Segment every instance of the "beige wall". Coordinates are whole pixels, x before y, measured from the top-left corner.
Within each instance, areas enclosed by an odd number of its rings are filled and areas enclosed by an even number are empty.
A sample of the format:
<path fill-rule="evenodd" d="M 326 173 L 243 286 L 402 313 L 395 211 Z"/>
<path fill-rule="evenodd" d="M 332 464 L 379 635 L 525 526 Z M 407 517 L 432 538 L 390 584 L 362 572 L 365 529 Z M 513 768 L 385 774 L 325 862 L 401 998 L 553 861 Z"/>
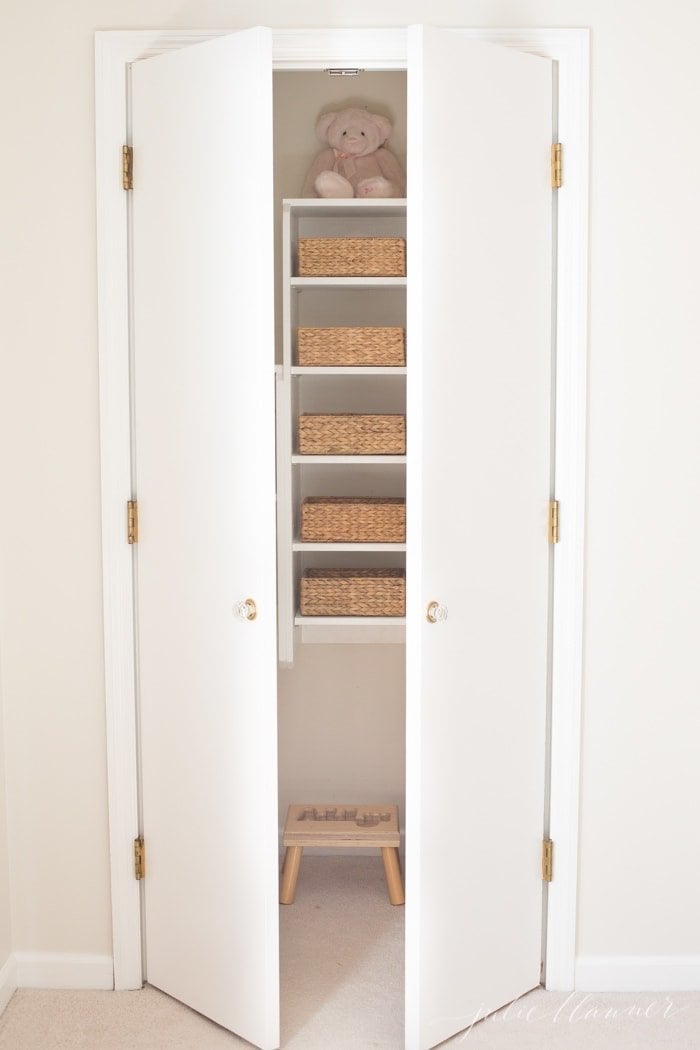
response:
<path fill-rule="evenodd" d="M 5 746 L 2 701 L 2 655 L 0 649 L 0 972 L 6 963 L 12 951 L 11 899 L 10 892 L 9 844 L 8 839 L 6 785 L 4 772 L 5 766 Z"/>
<path fill-rule="evenodd" d="M 698 951 L 697 873 L 700 861 L 696 804 L 700 786 L 700 768 L 692 751 L 698 739 L 700 582 L 698 470 L 700 375 L 697 335 L 700 328 L 696 246 L 700 239 L 700 155 L 695 134 L 700 77 L 696 56 L 700 11 L 694 0 L 569 0 L 429 0 L 256 2 L 145 0 L 5 0 L 0 18 L 0 61 L 6 105 L 2 140 L 12 162 L 1 169 L 3 205 L 2 353 L 0 383 L 0 474 L 6 509 L 0 517 L 1 572 L 0 643 L 3 649 L 14 932 L 16 949 L 107 952 L 110 942 L 100 570 L 98 427 L 94 227 L 93 36 L 94 28 L 274 25 L 394 25 L 427 19 L 437 24 L 591 26 L 592 40 L 591 304 L 588 517 L 585 632 L 585 678 L 579 951 L 584 954 L 680 954 Z"/>

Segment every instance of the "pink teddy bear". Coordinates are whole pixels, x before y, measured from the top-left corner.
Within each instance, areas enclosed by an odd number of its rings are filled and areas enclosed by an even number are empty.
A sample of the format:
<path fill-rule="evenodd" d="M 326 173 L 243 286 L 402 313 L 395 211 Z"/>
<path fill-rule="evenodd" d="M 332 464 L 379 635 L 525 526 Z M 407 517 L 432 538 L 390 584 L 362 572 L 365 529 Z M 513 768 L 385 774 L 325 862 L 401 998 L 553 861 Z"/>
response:
<path fill-rule="evenodd" d="M 350 108 L 322 115 L 317 122 L 316 133 L 320 140 L 328 143 L 328 148 L 317 155 L 308 172 L 302 193 L 303 198 L 385 198 L 404 197 L 406 192 L 405 176 L 397 159 L 384 145 L 392 130 L 392 124 L 388 119 L 361 109 Z"/>

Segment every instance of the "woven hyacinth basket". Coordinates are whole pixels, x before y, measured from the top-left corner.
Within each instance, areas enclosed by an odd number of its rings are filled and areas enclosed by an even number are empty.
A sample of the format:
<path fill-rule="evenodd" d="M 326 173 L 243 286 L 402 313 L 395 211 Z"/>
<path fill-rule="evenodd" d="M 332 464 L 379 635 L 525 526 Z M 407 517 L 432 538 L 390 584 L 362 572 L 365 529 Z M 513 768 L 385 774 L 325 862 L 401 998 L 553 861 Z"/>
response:
<path fill-rule="evenodd" d="M 300 581 L 300 611 L 303 616 L 352 616 L 375 617 L 405 615 L 405 571 L 401 569 L 322 569 L 306 569 Z"/>
<path fill-rule="evenodd" d="M 299 277 L 342 276 L 382 277 L 395 276 L 402 277 L 406 275 L 405 242 L 404 238 L 386 237 L 307 237 L 299 239 L 297 248 Z"/>
<path fill-rule="evenodd" d="M 397 414 L 385 415 L 359 414 L 311 414 L 298 416 L 298 452 L 306 455 L 404 455 L 406 450 L 406 431 L 405 416 Z"/>
<path fill-rule="evenodd" d="M 405 344 L 404 329 L 396 327 L 299 327 L 297 331 L 297 363 L 302 366 L 405 366 Z"/>
<path fill-rule="evenodd" d="M 324 498 L 311 497 L 303 500 L 301 508 L 301 540 L 305 542 L 328 543 L 337 542 L 360 543 L 405 543 L 405 529 L 406 515 L 405 500 L 401 498 L 336 497 Z"/>

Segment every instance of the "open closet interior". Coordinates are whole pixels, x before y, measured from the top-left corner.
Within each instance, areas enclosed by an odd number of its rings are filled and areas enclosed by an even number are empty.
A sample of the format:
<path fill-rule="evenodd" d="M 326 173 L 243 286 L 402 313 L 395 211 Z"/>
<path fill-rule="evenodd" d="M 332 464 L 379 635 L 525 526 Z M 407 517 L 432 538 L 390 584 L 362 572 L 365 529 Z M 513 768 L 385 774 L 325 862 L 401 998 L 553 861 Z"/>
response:
<path fill-rule="evenodd" d="M 366 808 L 397 806 L 402 840 L 405 802 L 405 612 L 403 590 L 405 576 L 406 412 L 406 277 L 328 277 L 317 267 L 318 278 L 300 273 L 299 243 L 303 238 L 382 237 L 406 240 L 405 200 L 373 198 L 344 201 L 300 198 L 307 170 L 323 146 L 314 132 L 320 114 L 355 106 L 389 118 L 394 128 L 386 144 L 406 170 L 406 72 L 365 72 L 353 77 L 308 71 L 283 71 L 273 75 L 274 121 L 275 319 L 277 378 L 278 621 L 279 670 L 278 689 L 279 824 L 284 829 L 290 805 L 341 807 L 335 817 L 351 816 L 346 825 L 353 829 Z M 388 920 L 396 943 L 402 942 L 403 909 L 393 909 L 377 880 L 383 881 L 379 849 L 359 849 L 305 848 L 295 909 L 307 905 L 303 897 L 333 883 L 353 901 L 354 914 L 339 904 L 337 919 L 338 959 L 344 956 L 343 937 L 356 938 L 362 923 L 362 882 L 367 882 L 367 915 L 382 908 L 395 913 L 379 923 L 375 914 L 367 931 L 368 947 Z M 355 605 L 316 605 L 300 592 L 315 575 L 351 570 L 388 570 L 389 586 L 397 580 L 402 593 L 387 600 L 355 595 Z M 332 425 L 371 413 L 403 431 L 387 453 L 363 445 L 354 434 L 331 434 L 328 449 L 344 448 L 346 453 L 324 454 L 324 435 L 300 435 L 301 421 L 329 417 Z M 343 329 L 347 337 L 370 328 L 381 341 L 395 339 L 387 355 L 369 350 L 359 363 L 334 363 L 333 351 L 301 345 L 319 335 L 326 348 L 329 331 Z M 371 514 L 384 512 L 390 518 L 357 521 L 354 503 L 342 519 L 322 518 L 327 499 L 358 500 Z M 285 997 L 285 936 L 303 935 L 295 919 L 282 913 L 282 993 Z M 402 995 L 394 1004 L 399 1017 Z"/>
<path fill-rule="evenodd" d="M 405 208 L 394 201 L 371 200 L 357 218 L 359 199 L 326 208 L 323 200 L 299 200 L 306 172 L 321 147 L 314 130 L 320 113 L 355 105 L 388 116 L 394 126 L 388 144 L 406 168 L 406 73 L 363 73 L 356 77 L 331 76 L 324 72 L 275 72 L 274 77 L 274 138 L 276 361 L 288 372 L 277 385 L 278 430 L 287 429 L 284 442 L 278 438 L 278 505 L 287 500 L 278 514 L 278 580 L 280 661 L 279 686 L 280 820 L 283 826 L 289 804 L 297 802 L 396 803 L 404 813 L 404 631 L 399 617 L 388 617 L 389 626 L 369 626 L 363 617 L 322 617 L 299 620 L 300 576 L 309 568 L 405 568 L 405 543 L 302 542 L 300 530 L 301 505 L 308 497 L 374 497 L 405 498 L 406 455 L 304 455 L 298 452 L 298 418 L 305 413 L 382 413 L 405 416 L 406 367 L 308 368 L 298 365 L 297 328 L 304 326 L 391 326 L 405 330 L 405 279 L 363 288 L 355 278 L 329 287 L 312 281 L 285 288 L 285 274 L 294 279 L 296 253 L 286 268 L 284 239 L 284 201 L 294 201 L 291 219 L 295 243 L 299 234 L 379 236 L 389 231 L 405 237 Z"/>

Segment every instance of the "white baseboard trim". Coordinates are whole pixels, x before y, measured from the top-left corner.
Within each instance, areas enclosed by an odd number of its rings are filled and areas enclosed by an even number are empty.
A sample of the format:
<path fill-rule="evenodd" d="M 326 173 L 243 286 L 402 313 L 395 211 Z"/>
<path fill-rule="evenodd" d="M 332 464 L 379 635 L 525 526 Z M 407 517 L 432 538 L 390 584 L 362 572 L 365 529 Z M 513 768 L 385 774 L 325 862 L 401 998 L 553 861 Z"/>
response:
<path fill-rule="evenodd" d="M 700 955 L 682 955 L 678 956 L 583 956 L 576 959 L 575 986 L 577 991 L 603 992 L 614 991 L 700 991 Z"/>
<path fill-rule="evenodd" d="M 11 955 L 0 970 L 0 1016 L 7 1006 L 18 987 L 17 981 L 15 957 Z"/>
<path fill-rule="evenodd" d="M 17 952 L 15 955 L 17 987 L 24 988 L 110 990 L 114 987 L 112 956 L 70 953 Z"/>

